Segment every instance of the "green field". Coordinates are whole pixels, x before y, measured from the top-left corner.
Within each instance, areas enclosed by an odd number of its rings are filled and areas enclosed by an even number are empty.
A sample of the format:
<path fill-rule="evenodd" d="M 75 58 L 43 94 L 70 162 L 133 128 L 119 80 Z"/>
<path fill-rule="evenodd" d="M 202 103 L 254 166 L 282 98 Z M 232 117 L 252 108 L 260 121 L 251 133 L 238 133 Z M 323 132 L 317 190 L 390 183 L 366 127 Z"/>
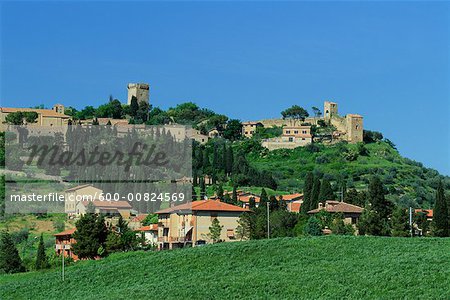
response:
<path fill-rule="evenodd" d="M 58 271 L 54 270 L 41 273 L 30 273 L 0 276 L 0 299 L 171 299 L 258 298 L 294 299 L 327 298 L 391 299 L 395 298 L 450 299 L 450 239 L 441 239 L 358 237 L 327 236 L 315 238 L 290 238 L 219 244 L 196 248 L 159 252 L 132 252 L 113 255 L 103 260 L 80 262 L 66 269 L 66 281 L 62 282 Z"/>

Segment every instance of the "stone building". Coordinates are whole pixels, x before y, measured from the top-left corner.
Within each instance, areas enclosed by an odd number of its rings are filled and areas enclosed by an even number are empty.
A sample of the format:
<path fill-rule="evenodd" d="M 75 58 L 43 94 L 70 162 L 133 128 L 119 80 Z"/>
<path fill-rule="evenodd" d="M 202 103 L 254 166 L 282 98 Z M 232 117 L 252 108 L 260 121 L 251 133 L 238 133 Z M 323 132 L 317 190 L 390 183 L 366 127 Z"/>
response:
<path fill-rule="evenodd" d="M 130 105 L 133 96 L 137 98 L 138 103 L 142 102 L 143 101 L 147 103 L 149 103 L 149 84 L 145 83 L 129 83 L 127 86 L 128 91 L 128 95 L 127 104 Z"/>
<path fill-rule="evenodd" d="M 292 149 L 312 143 L 311 126 L 307 125 L 289 125 L 283 127 L 283 131 L 281 137 L 267 139 L 262 142 L 262 146 L 268 148 L 269 150 L 284 149 Z"/>
<path fill-rule="evenodd" d="M 250 138 L 256 133 L 256 128 L 264 126 L 259 122 L 254 122 L 251 121 L 247 122 L 243 122 L 242 125 L 242 136 Z"/>
<path fill-rule="evenodd" d="M 35 123 L 31 123 L 26 125 L 33 126 L 62 126 L 67 125 L 70 118 L 70 116 L 64 114 L 64 106 L 60 104 L 56 104 L 52 109 L 45 109 L 23 108 L 12 108 L 0 107 L 0 130 L 5 130 L 5 124 L 7 115 L 11 113 L 18 112 L 36 112 L 38 116 Z"/>

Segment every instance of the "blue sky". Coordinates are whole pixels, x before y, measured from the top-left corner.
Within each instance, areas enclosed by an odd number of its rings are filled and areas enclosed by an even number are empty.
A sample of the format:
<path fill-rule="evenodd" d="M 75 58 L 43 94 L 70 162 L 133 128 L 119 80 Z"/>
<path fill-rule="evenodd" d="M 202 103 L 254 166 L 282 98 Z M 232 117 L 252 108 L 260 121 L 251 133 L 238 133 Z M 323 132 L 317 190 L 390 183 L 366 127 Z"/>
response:
<path fill-rule="evenodd" d="M 341 113 L 358 113 L 364 116 L 365 128 L 383 132 L 385 136 L 395 142 L 403 155 L 450 176 L 450 42 L 450 3 L 440 2 L 188 2 L 2 2 L 1 7 L 1 59 L 0 100 L 2 106 L 27 107 L 42 104 L 50 107 L 57 102 L 81 108 L 87 105 L 98 105 L 107 101 L 110 94 L 125 103 L 127 82 L 148 82 L 151 86 L 151 104 L 165 108 L 190 100 L 220 113 L 244 120 L 278 117 L 280 111 L 294 104 L 321 107 L 324 100 L 337 101 Z"/>

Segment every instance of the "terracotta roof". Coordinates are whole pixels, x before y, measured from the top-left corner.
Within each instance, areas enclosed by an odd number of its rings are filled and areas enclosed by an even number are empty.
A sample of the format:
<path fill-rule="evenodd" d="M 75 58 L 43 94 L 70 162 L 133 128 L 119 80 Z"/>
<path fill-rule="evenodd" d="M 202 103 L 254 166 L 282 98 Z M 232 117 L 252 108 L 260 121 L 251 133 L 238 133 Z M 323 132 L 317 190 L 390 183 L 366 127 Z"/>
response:
<path fill-rule="evenodd" d="M 172 213 L 180 211 L 190 211 L 188 210 L 195 211 L 219 211 L 242 212 L 246 212 L 251 210 L 234 205 L 221 202 L 217 200 L 212 200 L 208 199 L 210 200 L 205 200 L 195 201 L 183 204 L 169 208 L 161 210 L 156 212 L 156 214 L 163 214 Z"/>
<path fill-rule="evenodd" d="M 433 210 L 431 209 L 415 209 L 415 213 L 421 212 L 425 212 L 428 219 L 429 218 L 433 218 Z"/>
<path fill-rule="evenodd" d="M 137 229 L 134 230 L 136 231 L 157 231 L 158 229 L 158 224 L 152 224 L 148 226 L 144 226 Z"/>
<path fill-rule="evenodd" d="M 59 236 L 72 235 L 76 230 L 76 228 L 71 228 L 73 229 L 69 229 L 56 234 L 53 235 L 55 236 Z"/>
<path fill-rule="evenodd" d="M 363 208 L 358 206 L 343 202 L 330 200 L 326 202 L 324 207 L 308 211 L 308 214 L 312 214 L 320 212 L 322 210 L 333 213 L 343 212 L 344 213 L 362 213 L 363 209 Z"/>
<path fill-rule="evenodd" d="M 285 195 L 281 195 L 283 200 L 288 201 L 289 201 L 299 198 L 303 198 L 303 194 L 299 193 L 295 193 L 293 194 Z"/>
<path fill-rule="evenodd" d="M 84 184 L 86 185 L 81 185 L 70 188 L 64 191 L 66 192 L 70 192 L 80 189 L 91 186 L 94 187 L 90 184 Z"/>
<path fill-rule="evenodd" d="M 92 201 L 85 201 L 80 202 L 85 206 L 88 206 L 89 203 L 92 202 L 95 207 L 104 208 L 119 208 L 117 209 L 124 208 L 130 208 L 132 207 L 128 201 L 105 201 L 96 200 Z"/>
<path fill-rule="evenodd" d="M 140 214 L 142 215 L 138 215 L 134 217 L 131 221 L 132 222 L 141 222 L 149 215 L 147 214 Z"/>
<path fill-rule="evenodd" d="M 255 203 L 259 203 L 260 201 L 260 197 L 256 195 L 241 195 L 243 196 L 239 196 L 239 201 L 241 202 L 248 203 L 250 202 L 250 198 L 252 198 L 253 197 L 255 199 Z"/>
<path fill-rule="evenodd" d="M 44 116 L 52 117 L 69 118 L 70 118 L 70 116 L 60 113 L 50 109 L 43 109 L 23 108 L 12 108 L 0 107 L 0 112 L 6 113 L 21 112 L 35 112 Z"/>
<path fill-rule="evenodd" d="M 302 203 L 295 202 L 291 204 L 290 209 L 291 212 L 298 212 L 296 213 L 300 212 L 301 204 Z"/>

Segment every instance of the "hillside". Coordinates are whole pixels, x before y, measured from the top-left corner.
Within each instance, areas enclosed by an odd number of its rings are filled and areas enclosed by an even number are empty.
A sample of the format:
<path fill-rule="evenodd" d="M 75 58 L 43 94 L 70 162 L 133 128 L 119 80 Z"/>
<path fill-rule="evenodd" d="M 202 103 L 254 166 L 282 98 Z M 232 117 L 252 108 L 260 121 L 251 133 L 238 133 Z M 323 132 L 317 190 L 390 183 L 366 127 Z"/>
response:
<path fill-rule="evenodd" d="M 247 156 L 250 164 L 259 170 L 271 171 L 278 184 L 278 190 L 296 190 L 303 188 L 303 181 L 307 172 L 311 171 L 332 181 L 337 192 L 336 183 L 344 177 L 348 188 L 355 188 L 363 191 L 367 186 L 371 176 L 376 175 L 380 177 L 389 193 L 388 197 L 394 202 L 407 206 L 430 208 L 434 203 L 434 194 L 439 180 L 443 179 L 446 191 L 450 189 L 450 178 L 441 175 L 435 170 L 424 167 L 421 163 L 402 157 L 398 151 L 387 142 L 380 142 L 365 144 L 366 153 L 362 155 L 358 154 L 358 145 L 340 143 L 333 145 L 314 144 L 310 147 L 301 147 L 294 149 L 284 149 L 269 151 L 255 147 Z"/>
<path fill-rule="evenodd" d="M 450 239 L 424 239 L 328 236 L 317 238 L 291 238 L 218 244 L 196 248 L 158 252 L 134 252 L 117 254 L 100 261 L 87 261 L 78 263 L 66 269 L 66 281 L 62 282 L 58 271 L 54 270 L 43 273 L 31 273 L 0 276 L 0 299 L 116 299 L 125 297 L 134 299 L 143 298 L 268 298 L 284 299 L 329 297 L 336 298 L 397 298 L 448 299 L 450 295 L 448 284 L 450 277 Z"/>

